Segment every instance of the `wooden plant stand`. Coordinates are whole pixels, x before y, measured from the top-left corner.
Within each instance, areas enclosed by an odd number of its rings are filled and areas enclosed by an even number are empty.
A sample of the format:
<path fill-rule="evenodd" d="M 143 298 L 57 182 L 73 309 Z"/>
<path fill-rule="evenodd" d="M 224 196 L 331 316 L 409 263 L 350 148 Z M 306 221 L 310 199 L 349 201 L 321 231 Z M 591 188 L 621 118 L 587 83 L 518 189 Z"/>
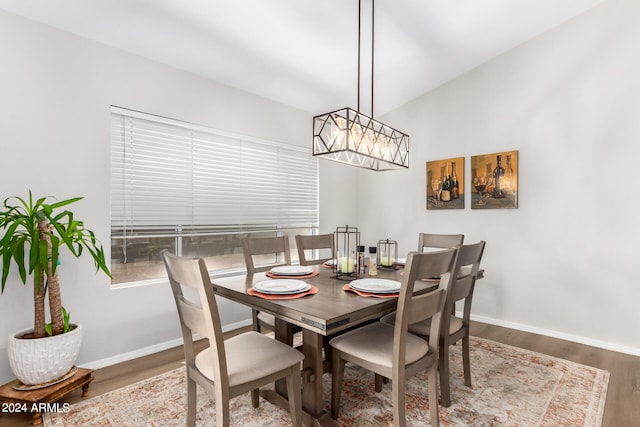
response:
<path fill-rule="evenodd" d="M 59 383 L 43 388 L 31 390 L 16 390 L 12 387 L 20 384 L 20 380 L 15 380 L 1 386 L 0 389 L 0 417 L 4 413 L 30 412 L 32 415 L 32 425 L 40 425 L 42 421 L 42 413 L 51 408 L 63 411 L 65 408 L 61 403 L 60 406 L 50 405 L 77 389 L 82 387 L 82 396 L 85 397 L 88 393 L 89 383 L 95 379 L 92 375 L 93 370 L 81 368 L 78 368 L 76 373 L 69 378 Z"/>

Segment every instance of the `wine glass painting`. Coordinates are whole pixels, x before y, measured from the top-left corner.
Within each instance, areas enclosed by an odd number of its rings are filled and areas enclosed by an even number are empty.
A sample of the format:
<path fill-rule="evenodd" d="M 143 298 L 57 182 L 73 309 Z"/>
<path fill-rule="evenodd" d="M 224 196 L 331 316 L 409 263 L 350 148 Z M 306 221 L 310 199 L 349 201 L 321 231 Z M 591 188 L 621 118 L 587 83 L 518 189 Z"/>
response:
<path fill-rule="evenodd" d="M 518 197 L 518 150 L 511 151 L 471 156 L 471 181 L 472 185 L 471 194 L 471 209 L 486 209 L 517 208 Z"/>
<path fill-rule="evenodd" d="M 464 209 L 465 192 L 464 181 L 464 157 L 453 158 L 426 162 L 426 205 L 428 210 L 445 209 Z"/>

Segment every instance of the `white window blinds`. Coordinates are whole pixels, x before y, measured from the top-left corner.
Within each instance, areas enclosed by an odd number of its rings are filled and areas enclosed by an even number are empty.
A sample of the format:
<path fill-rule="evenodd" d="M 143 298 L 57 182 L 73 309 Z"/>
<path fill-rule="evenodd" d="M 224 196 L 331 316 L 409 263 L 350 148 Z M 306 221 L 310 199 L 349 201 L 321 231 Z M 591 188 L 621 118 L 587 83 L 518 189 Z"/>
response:
<path fill-rule="evenodd" d="M 318 227 L 318 192 L 317 161 L 307 149 L 231 134 L 204 127 L 115 107 L 112 107 L 111 130 L 111 208 L 112 238 L 126 238 L 128 233 L 152 235 L 193 234 L 205 233 L 269 230 Z"/>

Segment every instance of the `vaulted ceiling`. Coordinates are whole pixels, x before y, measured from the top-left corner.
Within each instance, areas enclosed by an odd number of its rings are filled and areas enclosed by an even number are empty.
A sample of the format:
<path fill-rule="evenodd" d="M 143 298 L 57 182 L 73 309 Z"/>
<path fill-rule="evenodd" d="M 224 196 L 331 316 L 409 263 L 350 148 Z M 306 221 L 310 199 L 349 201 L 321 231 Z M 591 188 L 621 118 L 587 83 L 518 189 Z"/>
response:
<path fill-rule="evenodd" d="M 357 107 L 358 0 L 67 0 L 45 1 L 0 0 L 0 9 L 18 15 L 256 94 L 314 113 L 323 113 L 346 106 Z M 396 108 L 457 76 L 599 4 L 601 0 L 378 0 L 375 4 L 374 112 L 376 116 Z M 370 113 L 371 71 L 371 0 L 362 0 L 361 111 Z"/>

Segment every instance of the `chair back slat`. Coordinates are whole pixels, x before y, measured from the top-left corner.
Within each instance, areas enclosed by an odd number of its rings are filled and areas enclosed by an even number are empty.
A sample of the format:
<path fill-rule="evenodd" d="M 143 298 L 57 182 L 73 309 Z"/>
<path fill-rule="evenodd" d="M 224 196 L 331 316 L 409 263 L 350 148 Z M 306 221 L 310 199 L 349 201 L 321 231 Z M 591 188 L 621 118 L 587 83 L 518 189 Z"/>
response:
<path fill-rule="evenodd" d="M 472 267 L 469 269 L 469 274 L 473 275 L 477 275 L 479 269 L 479 265 L 481 260 L 484 249 L 485 244 L 484 240 L 474 244 L 462 245 L 458 255 L 457 266 L 458 271 L 464 267 Z M 460 276 L 460 273 L 457 274 Z"/>
<path fill-rule="evenodd" d="M 243 251 L 247 273 L 252 274 L 258 272 L 267 271 L 276 266 L 287 265 L 291 265 L 290 245 L 288 236 L 277 236 L 279 237 L 255 238 L 248 238 L 242 239 L 242 243 Z M 275 262 L 264 265 L 257 266 L 254 261 L 254 256 L 265 255 L 272 254 L 275 256 L 281 255 L 284 259 L 279 262 Z"/>
<path fill-rule="evenodd" d="M 454 284 L 450 292 L 452 301 L 457 301 L 461 300 L 467 297 L 470 293 L 475 282 L 473 276 L 469 275 L 457 279 Z"/>
<path fill-rule="evenodd" d="M 208 336 L 208 331 L 205 320 L 205 316 L 201 307 L 193 303 L 182 296 L 177 301 L 179 313 L 181 314 L 182 321 L 186 327 L 188 327 L 192 333 L 201 335 L 202 336 Z"/>
<path fill-rule="evenodd" d="M 321 264 L 335 257 L 334 242 L 333 234 L 322 234 L 320 235 L 296 235 L 295 237 L 297 250 L 298 252 L 300 265 L 314 265 Z M 325 250 L 326 256 L 318 258 L 313 258 L 311 252 L 317 250 Z"/>
<path fill-rule="evenodd" d="M 455 259 L 457 252 L 457 248 L 445 249 L 436 252 L 426 252 L 428 253 L 411 252 L 408 256 L 402 283 L 406 282 L 412 286 L 415 280 L 432 278 L 437 277 L 443 277 L 443 275 L 452 271 L 451 258 Z"/>
<path fill-rule="evenodd" d="M 440 311 L 441 311 L 444 303 L 445 291 L 442 289 L 438 289 L 425 295 L 413 296 L 410 306 L 408 308 L 408 323 L 411 324 L 419 322 L 430 318 Z"/>
<path fill-rule="evenodd" d="M 424 252 L 424 248 L 428 247 L 431 248 L 452 248 L 463 244 L 464 238 L 464 234 L 441 234 L 419 233 L 418 252 Z"/>

